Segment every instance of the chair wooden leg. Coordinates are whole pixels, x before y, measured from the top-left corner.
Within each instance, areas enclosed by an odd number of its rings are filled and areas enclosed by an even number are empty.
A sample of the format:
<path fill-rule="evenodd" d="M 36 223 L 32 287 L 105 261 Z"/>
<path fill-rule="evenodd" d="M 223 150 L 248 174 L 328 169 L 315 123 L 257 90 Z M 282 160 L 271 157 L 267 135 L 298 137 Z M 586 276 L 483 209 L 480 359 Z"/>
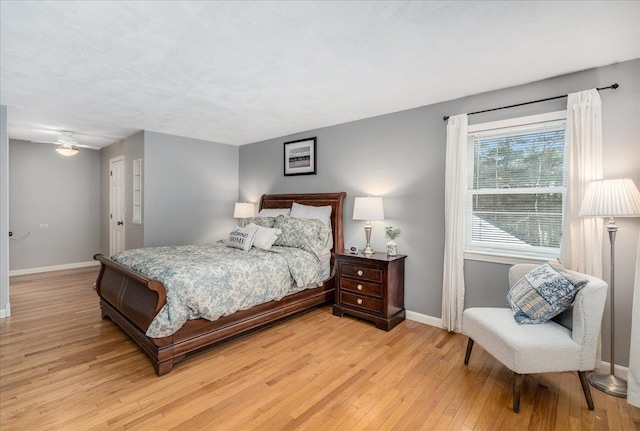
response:
<path fill-rule="evenodd" d="M 470 338 L 469 338 L 467 346 L 466 353 L 464 361 L 465 366 L 466 365 L 468 365 L 471 353 L 474 343 L 474 341 Z"/>
<path fill-rule="evenodd" d="M 578 373 L 582 387 L 585 397 L 589 410 L 594 410 L 594 406 L 592 397 L 588 381 L 587 376 L 585 371 L 578 371 Z"/>
<path fill-rule="evenodd" d="M 522 386 L 523 375 L 514 372 L 514 376 L 513 397 L 513 410 L 515 413 L 519 413 L 521 388 Z"/>

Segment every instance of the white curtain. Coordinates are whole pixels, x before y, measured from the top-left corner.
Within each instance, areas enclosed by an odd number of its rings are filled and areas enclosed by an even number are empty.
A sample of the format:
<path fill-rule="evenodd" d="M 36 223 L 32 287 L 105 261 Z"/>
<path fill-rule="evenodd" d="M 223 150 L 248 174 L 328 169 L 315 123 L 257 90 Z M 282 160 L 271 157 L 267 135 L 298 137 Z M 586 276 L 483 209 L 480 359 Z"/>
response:
<path fill-rule="evenodd" d="M 640 234 L 638 240 L 638 247 L 633 298 L 632 321 L 629 367 L 628 376 L 628 386 L 627 399 L 629 403 L 640 408 Z"/>
<path fill-rule="evenodd" d="M 586 188 L 590 181 L 603 178 L 602 120 L 601 101 L 598 91 L 593 89 L 568 95 L 567 112 L 567 130 L 566 134 L 568 169 L 568 178 L 567 193 L 564 208 L 563 233 L 560 250 L 560 258 L 564 265 L 573 270 L 602 278 L 603 218 L 582 218 L 578 216 Z"/>
<path fill-rule="evenodd" d="M 449 117 L 447 125 L 446 158 L 445 189 L 445 237 L 443 283 L 442 315 L 443 325 L 446 330 L 460 332 L 462 328 L 462 314 L 464 306 L 464 256 L 463 252 L 464 242 L 464 227 L 465 195 L 467 187 L 467 163 L 466 159 L 467 149 L 467 113 Z"/>

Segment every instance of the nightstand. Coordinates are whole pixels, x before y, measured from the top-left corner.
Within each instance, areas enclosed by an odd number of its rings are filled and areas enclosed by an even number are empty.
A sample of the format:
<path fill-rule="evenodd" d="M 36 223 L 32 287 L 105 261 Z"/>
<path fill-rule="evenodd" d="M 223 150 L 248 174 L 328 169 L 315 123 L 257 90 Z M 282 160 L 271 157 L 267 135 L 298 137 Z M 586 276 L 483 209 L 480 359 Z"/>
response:
<path fill-rule="evenodd" d="M 377 252 L 372 255 L 341 253 L 336 253 L 335 257 L 336 267 L 336 281 L 335 304 L 333 308 L 333 314 L 340 317 L 347 314 L 374 322 L 378 328 L 388 331 L 405 319 L 404 298 L 404 268 L 406 255 L 389 256 L 385 253 Z"/>

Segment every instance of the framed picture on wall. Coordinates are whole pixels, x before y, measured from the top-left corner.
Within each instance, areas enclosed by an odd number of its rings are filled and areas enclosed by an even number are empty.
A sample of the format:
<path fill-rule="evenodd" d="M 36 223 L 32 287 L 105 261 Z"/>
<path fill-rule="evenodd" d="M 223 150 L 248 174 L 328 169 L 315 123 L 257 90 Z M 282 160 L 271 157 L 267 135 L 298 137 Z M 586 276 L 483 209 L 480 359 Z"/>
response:
<path fill-rule="evenodd" d="M 316 137 L 283 143 L 284 145 L 284 176 L 303 175 L 316 174 Z"/>

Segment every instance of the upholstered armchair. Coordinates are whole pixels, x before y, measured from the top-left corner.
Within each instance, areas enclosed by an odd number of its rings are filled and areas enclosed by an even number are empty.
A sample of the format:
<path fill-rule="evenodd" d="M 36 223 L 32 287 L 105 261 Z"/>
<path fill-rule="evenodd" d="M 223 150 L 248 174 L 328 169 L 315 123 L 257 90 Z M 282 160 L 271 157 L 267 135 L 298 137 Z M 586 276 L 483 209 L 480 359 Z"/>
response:
<path fill-rule="evenodd" d="M 513 411 L 519 412 L 521 387 L 524 374 L 530 374 L 571 371 L 577 371 L 589 410 L 594 408 L 586 372 L 594 369 L 596 364 L 596 354 L 603 313 L 607 295 L 607 284 L 598 278 L 569 271 L 574 276 L 588 279 L 588 283 L 577 293 L 572 307 L 548 322 L 537 324 L 519 324 L 515 321 L 511 308 L 474 307 L 464 310 L 462 333 L 469 337 L 464 364 L 468 365 L 474 342 L 478 343 L 490 354 L 514 373 L 513 398 Z M 512 267 L 509 273 L 509 283 L 511 287 L 537 265 L 519 264 Z"/>

